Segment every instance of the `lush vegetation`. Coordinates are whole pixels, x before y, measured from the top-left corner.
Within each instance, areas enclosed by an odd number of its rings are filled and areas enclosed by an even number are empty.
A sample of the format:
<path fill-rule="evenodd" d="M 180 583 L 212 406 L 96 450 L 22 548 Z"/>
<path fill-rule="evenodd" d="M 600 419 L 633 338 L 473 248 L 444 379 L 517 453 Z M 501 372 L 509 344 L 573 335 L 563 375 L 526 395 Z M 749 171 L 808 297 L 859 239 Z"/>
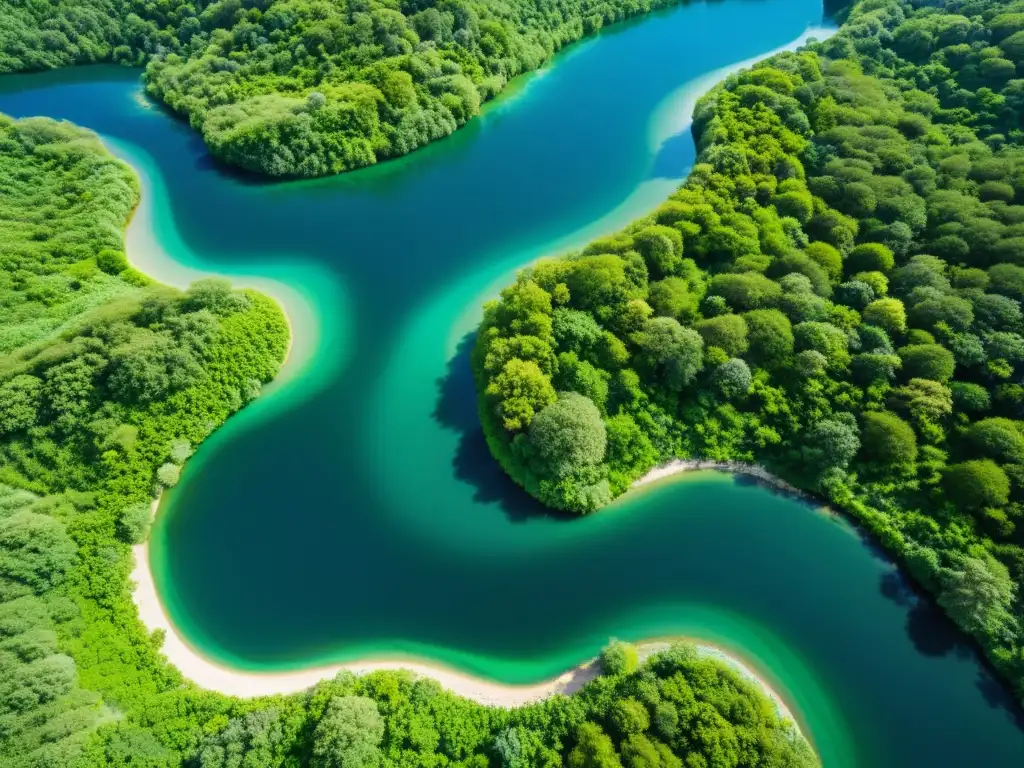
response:
<path fill-rule="evenodd" d="M 139 195 L 135 177 L 86 130 L 44 119 L 13 121 L 0 115 L 0 390 L 0 764 L 14 768 L 65 768 L 192 765 L 207 768 L 410 766 L 601 767 L 815 766 L 812 751 L 761 692 L 719 662 L 699 658 L 693 648 L 682 645 L 663 652 L 638 669 L 636 650 L 618 643 L 605 652 L 606 674 L 580 692 L 514 711 L 484 708 L 400 671 L 360 677 L 344 674 L 301 695 L 244 701 L 197 689 L 161 656 L 162 633 L 146 633 L 130 596 L 131 545 L 146 540 L 154 495 L 177 482 L 182 465 L 200 441 L 259 392 L 281 363 L 289 337 L 280 308 L 261 294 L 235 291 L 222 280 L 201 280 L 184 293 L 153 283 L 127 265 L 122 229 Z"/>
<path fill-rule="evenodd" d="M 575 254 L 531 266 L 486 309 L 473 357 L 481 417 L 491 450 L 513 478 L 549 506 L 586 514 L 608 502 L 657 464 L 678 456 L 758 462 L 853 514 L 899 557 L 1024 697 L 1024 525 L 1024 314 L 1024 4 L 985 0 L 915 3 L 869 0 L 855 5 L 838 35 L 801 53 L 780 55 L 730 79 L 700 101 L 693 126 L 701 154 L 686 183 L 653 214 Z"/>
<path fill-rule="evenodd" d="M 315 176 L 340 172 L 404 154 L 451 133 L 479 112 L 481 103 L 495 96 L 514 76 L 536 69 L 563 46 L 616 21 L 672 4 L 678 0 L 555 0 L 540 4 L 530 0 L 479 0 L 328 2 L 304 0 L 219 0 L 215 2 L 103 0 L 49 2 L 0 0 L 0 72 L 109 60 L 130 64 L 148 63 L 145 76 L 149 93 L 189 120 L 219 159 L 242 168 L 271 176 Z"/>

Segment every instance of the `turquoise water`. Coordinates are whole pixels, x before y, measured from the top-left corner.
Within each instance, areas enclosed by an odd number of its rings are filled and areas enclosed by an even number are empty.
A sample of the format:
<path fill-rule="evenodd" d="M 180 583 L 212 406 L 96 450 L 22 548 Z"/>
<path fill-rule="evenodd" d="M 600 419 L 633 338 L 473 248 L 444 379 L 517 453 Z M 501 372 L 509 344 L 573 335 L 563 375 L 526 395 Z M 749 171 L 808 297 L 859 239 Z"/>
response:
<path fill-rule="evenodd" d="M 572 48 L 456 135 L 402 160 L 328 180 L 270 185 L 227 173 L 213 163 L 192 131 L 141 99 L 137 72 L 102 68 L 0 79 L 0 111 L 67 118 L 98 131 L 142 172 L 145 202 L 129 233 L 130 257 L 154 276 L 181 284 L 204 272 L 225 273 L 268 290 L 285 302 L 296 328 L 296 346 L 282 383 L 205 442 L 165 501 L 153 534 L 151 565 L 172 620 L 194 647 L 213 659 L 246 669 L 284 669 L 369 656 L 421 656 L 502 681 L 521 683 L 545 678 L 594 655 L 610 636 L 630 639 L 681 633 L 716 643 L 746 659 L 786 697 L 828 766 L 1019 766 L 1024 764 L 1024 733 L 1004 692 L 942 617 L 912 594 L 891 565 L 844 523 L 809 507 L 722 475 L 703 474 L 655 485 L 586 520 L 566 520 L 547 515 L 505 479 L 487 454 L 477 423 L 465 349 L 480 306 L 520 265 L 614 229 L 657 205 L 683 178 L 695 151 L 685 125 L 693 97 L 721 75 L 720 69 L 786 45 L 822 20 L 820 2 L 797 0 L 722 0 L 653 15 Z"/>

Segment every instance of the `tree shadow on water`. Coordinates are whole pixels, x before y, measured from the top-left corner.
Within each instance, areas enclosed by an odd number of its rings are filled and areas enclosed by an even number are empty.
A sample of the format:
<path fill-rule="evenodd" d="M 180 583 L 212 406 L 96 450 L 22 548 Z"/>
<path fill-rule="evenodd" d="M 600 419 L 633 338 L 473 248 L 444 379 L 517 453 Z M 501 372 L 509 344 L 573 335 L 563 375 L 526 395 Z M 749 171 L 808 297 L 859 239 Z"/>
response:
<path fill-rule="evenodd" d="M 881 576 L 879 588 L 882 595 L 907 610 L 906 631 L 916 650 L 924 656 L 935 658 L 944 657 L 952 654 L 961 659 L 972 659 L 976 662 L 977 674 L 975 685 L 990 708 L 1003 710 L 1019 730 L 1024 731 L 1024 710 L 996 675 L 970 638 L 964 634 L 929 596 L 925 594 L 898 571 L 894 570 Z"/>
<path fill-rule="evenodd" d="M 695 142 L 690 128 L 688 125 L 684 130 L 666 139 L 661 145 L 655 156 L 649 176 L 650 179 L 667 179 L 674 180 L 686 177 L 696 158 Z"/>
<path fill-rule="evenodd" d="M 959 657 L 968 657 L 972 651 L 970 642 L 937 605 L 920 593 L 899 571 L 893 570 L 882 575 L 879 590 L 882 595 L 906 610 L 906 630 L 909 638 L 918 652 L 929 657 L 941 657 L 953 654 Z"/>
<path fill-rule="evenodd" d="M 441 426 L 458 434 L 459 442 L 452 464 L 456 479 L 474 488 L 473 500 L 481 504 L 496 505 L 514 522 L 524 522 L 532 518 L 553 517 L 552 513 L 511 480 L 490 453 L 478 418 L 476 390 L 470 365 L 470 355 L 477 333 L 471 332 L 460 341 L 456 353 L 449 362 L 444 376 L 437 381 L 438 397 L 433 417 Z"/>
<path fill-rule="evenodd" d="M 990 708 L 1003 710 L 1018 729 L 1024 732 L 1024 710 L 1021 706 L 1008 691 L 1005 686 L 988 668 L 980 667 L 976 685 L 983 698 Z"/>

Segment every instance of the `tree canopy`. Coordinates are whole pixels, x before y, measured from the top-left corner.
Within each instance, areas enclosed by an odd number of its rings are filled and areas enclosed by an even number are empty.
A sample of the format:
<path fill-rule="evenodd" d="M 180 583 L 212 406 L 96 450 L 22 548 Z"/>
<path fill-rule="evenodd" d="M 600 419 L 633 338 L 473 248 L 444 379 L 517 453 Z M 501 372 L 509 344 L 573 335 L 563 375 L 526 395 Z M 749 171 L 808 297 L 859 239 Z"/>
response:
<path fill-rule="evenodd" d="M 839 34 L 798 52 L 780 54 L 732 76 L 698 101 L 692 126 L 700 153 L 686 182 L 658 209 L 613 236 L 524 270 L 516 284 L 485 310 L 473 363 L 479 391 L 489 388 L 495 375 L 477 362 L 518 334 L 517 293 L 529 289 L 538 329 L 569 313 L 593 342 L 570 349 L 587 363 L 587 384 L 572 387 L 594 401 L 609 438 L 603 461 L 587 469 L 587 483 L 606 477 L 613 498 L 658 464 L 679 458 L 757 462 L 851 514 L 912 569 L 1024 697 L 1024 616 L 1018 597 L 1024 577 L 1024 386 L 1024 247 L 1024 80 L 1020 79 L 1024 9 L 988 0 L 913 3 L 874 0 L 852 4 Z M 480 414 L 491 450 L 510 475 L 547 505 L 586 512 L 574 485 L 554 494 L 543 479 L 551 468 L 516 449 L 525 439 L 522 428 L 501 423 L 501 404 L 482 400 Z M 600 762 L 607 731 L 586 730 L 577 758 Z M 551 339 L 551 382 L 562 382 L 568 336 L 558 332 Z M 648 746 L 635 742 L 629 753 L 653 754 Z"/>
<path fill-rule="evenodd" d="M 321 3 L 297 0 L 191 2 L 182 0 L 153 3 L 142 0 L 57 0 L 52 3 L 5 3 L 0 29 L 0 73 L 109 61 L 145 67 L 146 92 L 189 121 L 219 160 L 253 172 L 276 177 L 321 176 L 357 168 L 402 155 L 448 135 L 479 113 L 481 104 L 498 94 L 514 76 L 537 69 L 561 48 L 612 23 L 671 4 L 677 0 L 558 0 L 542 5 L 526 0 L 388 3 L 381 0 Z M 652 262 L 669 257 L 653 232 L 649 256 Z"/>

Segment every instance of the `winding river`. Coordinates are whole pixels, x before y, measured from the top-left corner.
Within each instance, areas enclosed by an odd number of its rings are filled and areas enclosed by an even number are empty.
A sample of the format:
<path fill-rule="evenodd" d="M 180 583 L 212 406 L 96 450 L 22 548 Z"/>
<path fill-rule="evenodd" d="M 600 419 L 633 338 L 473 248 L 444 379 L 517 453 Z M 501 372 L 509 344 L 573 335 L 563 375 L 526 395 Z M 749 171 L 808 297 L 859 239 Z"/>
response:
<path fill-rule="evenodd" d="M 836 517 L 729 476 L 699 473 L 652 485 L 588 519 L 567 521 L 547 515 L 500 475 L 480 436 L 465 352 L 482 303 L 523 264 L 619 227 L 658 204 L 681 181 L 695 153 L 686 122 L 694 100 L 729 67 L 792 43 L 821 22 L 820 0 L 723 0 L 693 4 L 617 27 L 566 51 L 541 73 L 524 79 L 457 135 L 401 160 L 337 178 L 269 185 L 219 170 L 192 131 L 144 100 L 136 71 L 100 67 L 0 80 L 0 112 L 66 118 L 98 131 L 143 176 L 144 202 L 129 232 L 129 255 L 156 278 L 181 285 L 206 271 L 226 274 L 274 293 L 288 309 L 297 337 L 287 369 L 271 391 L 217 432 L 188 463 L 180 485 L 166 496 L 152 535 L 151 563 L 157 588 L 178 631 L 204 656 L 248 670 L 281 670 L 368 657 L 421 657 L 507 683 L 528 683 L 557 674 L 593 655 L 612 636 L 631 639 L 684 634 L 719 645 L 750 663 L 790 704 L 827 766 L 1024 766 L 1024 731 L 1007 695 L 945 619 L 912 592 L 889 561 Z"/>

